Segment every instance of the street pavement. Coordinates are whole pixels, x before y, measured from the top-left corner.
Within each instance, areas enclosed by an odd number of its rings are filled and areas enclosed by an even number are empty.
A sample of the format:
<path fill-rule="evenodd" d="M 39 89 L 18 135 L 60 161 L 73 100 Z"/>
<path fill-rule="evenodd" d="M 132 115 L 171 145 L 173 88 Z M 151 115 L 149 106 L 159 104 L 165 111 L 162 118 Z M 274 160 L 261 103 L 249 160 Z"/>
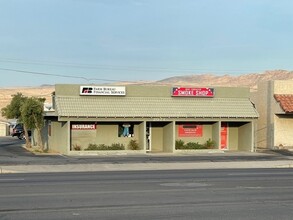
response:
<path fill-rule="evenodd" d="M 94 220 L 98 219 L 109 220 L 117 219 L 122 220 L 147 220 L 151 219 L 162 220 L 185 220 L 189 219 L 206 220 L 224 219 L 229 220 L 249 220 L 253 219 L 262 220 L 291 220 L 293 213 L 293 173 L 291 169 L 223 169 L 185 170 L 119 171 L 93 172 L 39 173 L 26 173 L 4 174 L 0 175 L 0 219 L 59 220 L 85 220 Z"/>
<path fill-rule="evenodd" d="M 192 154 L 188 153 L 172 154 L 157 154 L 117 155 L 76 156 L 67 156 L 59 154 L 35 154 L 28 151 L 22 147 L 25 142 L 10 137 L 0 138 L 0 173 L 29 173 L 52 172 L 80 172 L 103 171 L 128 171 L 151 170 L 172 170 L 195 169 L 230 169 L 261 168 L 293 168 L 293 154 L 288 151 L 275 151 L 259 153 L 253 152 L 209 152 Z"/>

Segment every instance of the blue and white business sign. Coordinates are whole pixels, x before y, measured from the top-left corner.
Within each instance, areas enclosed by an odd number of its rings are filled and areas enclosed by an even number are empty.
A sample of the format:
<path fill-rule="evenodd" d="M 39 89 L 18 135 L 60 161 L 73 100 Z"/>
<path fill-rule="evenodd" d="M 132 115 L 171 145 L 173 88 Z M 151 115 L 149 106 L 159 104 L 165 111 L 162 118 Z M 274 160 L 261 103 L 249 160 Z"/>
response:
<path fill-rule="evenodd" d="M 80 95 L 95 96 L 124 96 L 126 95 L 126 91 L 125 86 L 80 86 Z"/>

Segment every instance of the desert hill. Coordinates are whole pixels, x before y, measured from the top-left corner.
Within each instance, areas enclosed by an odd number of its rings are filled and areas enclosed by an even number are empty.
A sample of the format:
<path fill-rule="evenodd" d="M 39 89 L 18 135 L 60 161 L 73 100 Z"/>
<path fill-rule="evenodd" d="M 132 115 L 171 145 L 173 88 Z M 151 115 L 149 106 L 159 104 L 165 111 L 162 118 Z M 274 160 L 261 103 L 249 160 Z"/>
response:
<path fill-rule="evenodd" d="M 235 87 L 248 87 L 251 89 L 256 89 L 258 83 L 265 81 L 276 80 L 288 80 L 293 79 L 293 71 L 277 70 L 273 71 L 267 71 L 261 74 L 257 73 L 247 74 L 237 76 L 233 75 L 225 75 L 219 76 L 211 74 L 194 75 L 184 76 L 173 77 L 165 79 L 158 81 L 158 83 L 165 84 L 179 85 L 184 84 L 182 85 L 205 86 L 212 86 Z"/>
<path fill-rule="evenodd" d="M 196 87 L 201 86 L 212 86 L 235 87 L 247 87 L 254 90 L 257 89 L 257 84 L 262 81 L 279 80 L 293 80 L 293 71 L 279 70 L 275 70 L 273 71 L 267 71 L 263 73 L 259 73 L 245 74 L 237 76 L 233 75 L 220 75 L 207 74 L 182 76 L 178 76 L 172 77 L 158 81 L 154 82 L 131 82 L 131 84 L 148 85 L 163 85 L 186 86 L 192 86 Z M 46 86 L 34 87 L 5 88 L 0 88 L 0 109 L 4 107 L 9 104 L 11 99 L 11 95 L 15 94 L 19 92 L 26 96 L 42 97 L 46 98 L 46 102 L 51 102 L 51 94 L 54 90 L 54 86 L 44 85 Z M 0 120 L 4 120 L 4 118 L 0 115 Z M 116 83 L 119 84 L 126 84 L 124 83 Z"/>

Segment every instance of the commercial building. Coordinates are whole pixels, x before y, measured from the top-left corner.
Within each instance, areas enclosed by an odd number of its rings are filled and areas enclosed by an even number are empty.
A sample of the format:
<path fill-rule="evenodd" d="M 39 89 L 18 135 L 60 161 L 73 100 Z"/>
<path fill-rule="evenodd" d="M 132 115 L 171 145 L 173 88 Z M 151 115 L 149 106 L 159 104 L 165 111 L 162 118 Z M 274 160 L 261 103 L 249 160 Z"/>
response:
<path fill-rule="evenodd" d="M 255 151 L 255 123 L 258 117 L 258 113 L 250 99 L 250 93 L 248 88 L 225 88 L 221 87 L 211 88 L 200 88 L 160 86 L 141 86 L 137 85 L 117 86 L 93 85 L 79 85 L 57 84 L 53 98 L 53 107 L 55 111 L 47 112 L 45 117 L 46 125 L 44 129 L 43 136 L 46 148 L 66 154 L 78 154 L 86 152 L 89 147 L 94 145 L 103 146 L 125 146 L 126 151 L 132 139 L 138 144 L 140 153 L 153 152 L 175 153 L 180 150 L 175 148 L 177 142 L 205 144 L 212 143 L 214 149 L 218 150 Z"/>
<path fill-rule="evenodd" d="M 259 84 L 257 92 L 254 96 L 254 98 L 257 110 L 261 113 L 257 123 L 256 135 L 257 139 L 256 143 L 258 149 L 281 149 L 285 148 L 288 149 L 293 148 L 293 80 L 278 80 L 265 82 Z"/>

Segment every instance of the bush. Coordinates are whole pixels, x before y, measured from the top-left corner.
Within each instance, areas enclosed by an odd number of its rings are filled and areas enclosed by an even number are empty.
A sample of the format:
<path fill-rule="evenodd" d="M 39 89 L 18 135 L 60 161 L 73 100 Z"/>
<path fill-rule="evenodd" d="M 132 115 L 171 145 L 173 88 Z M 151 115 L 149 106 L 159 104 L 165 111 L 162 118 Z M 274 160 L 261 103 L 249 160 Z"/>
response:
<path fill-rule="evenodd" d="M 185 149 L 204 149 L 203 145 L 202 145 L 197 142 L 189 142 L 185 145 Z"/>
<path fill-rule="evenodd" d="M 203 144 L 199 144 L 198 142 L 188 142 L 186 145 L 183 140 L 176 140 L 175 145 L 175 149 L 178 150 L 188 150 L 205 149 L 211 149 L 215 148 L 215 142 L 210 139 Z"/>
<path fill-rule="evenodd" d="M 185 144 L 183 140 L 176 140 L 175 145 L 175 149 L 184 149 L 184 146 Z"/>
<path fill-rule="evenodd" d="M 108 150 L 125 150 L 125 146 L 123 144 L 117 143 L 113 143 L 112 145 L 108 147 Z"/>
<path fill-rule="evenodd" d="M 98 145 L 96 144 L 89 144 L 87 148 L 84 150 L 98 150 Z"/>
<path fill-rule="evenodd" d="M 125 150 L 125 146 L 122 144 L 118 143 L 114 143 L 110 146 L 103 144 L 98 144 L 100 145 L 94 144 L 89 144 L 87 148 L 84 150 L 91 151 L 89 150 L 98 151 L 117 150 Z"/>
<path fill-rule="evenodd" d="M 77 144 L 74 144 L 73 147 L 74 150 L 77 151 L 81 151 L 81 146 Z"/>
<path fill-rule="evenodd" d="M 210 139 L 209 139 L 205 142 L 204 147 L 207 149 L 214 149 L 215 147 L 215 142 Z"/>
<path fill-rule="evenodd" d="M 128 144 L 128 149 L 133 150 L 139 150 L 140 149 L 139 145 L 136 140 L 130 140 Z"/>

